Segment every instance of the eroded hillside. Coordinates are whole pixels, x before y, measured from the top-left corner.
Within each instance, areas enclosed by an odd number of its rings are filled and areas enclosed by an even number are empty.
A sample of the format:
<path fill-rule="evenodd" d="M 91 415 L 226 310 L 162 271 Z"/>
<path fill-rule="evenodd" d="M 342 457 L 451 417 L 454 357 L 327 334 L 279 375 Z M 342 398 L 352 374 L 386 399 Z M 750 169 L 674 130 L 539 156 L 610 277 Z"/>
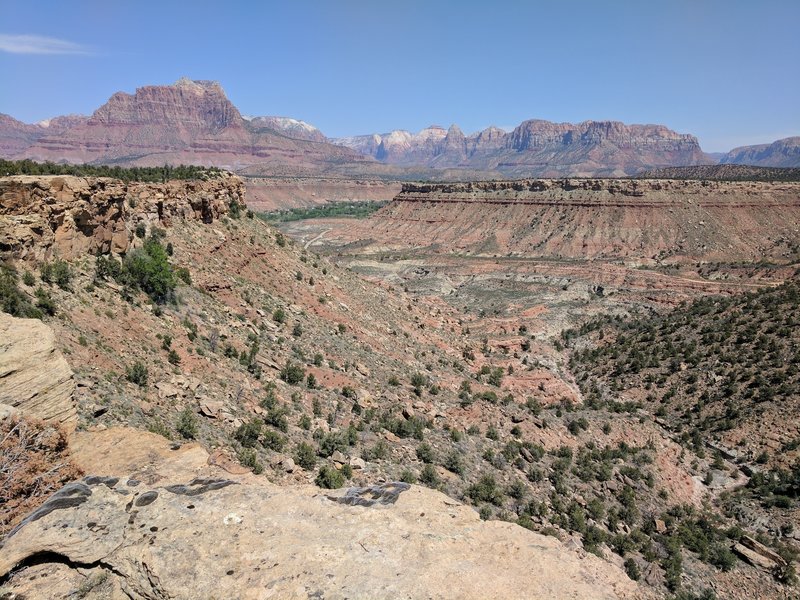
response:
<path fill-rule="evenodd" d="M 54 341 L 74 373 L 79 432 L 73 457 L 89 473 L 144 480 L 147 489 L 130 491 L 123 482 L 84 481 L 92 491 L 92 504 L 16 532 L 13 543 L 34 549 L 40 526 L 62 522 L 73 528 L 112 487 L 131 501 L 136 493 L 158 492 L 151 530 L 154 547 L 167 558 L 179 539 L 155 534 L 181 510 L 165 485 L 189 483 L 188 471 L 167 481 L 158 473 L 181 466 L 166 457 L 164 468 L 105 460 L 116 444 L 134 448 L 133 438 L 115 433 L 119 425 L 152 432 L 186 449 L 195 441 L 210 451 L 202 459 L 218 479 L 256 478 L 240 498 L 270 496 L 268 484 L 312 484 L 333 489 L 397 480 L 440 490 L 458 502 L 472 506 L 483 519 L 509 521 L 561 540 L 543 545 L 574 554 L 602 576 L 571 569 L 541 573 L 553 596 L 574 594 L 557 584 L 631 580 L 611 587 L 609 597 L 713 589 L 723 598 L 783 597 L 790 577 L 792 532 L 775 531 L 771 520 L 742 524 L 715 508 L 721 488 L 704 480 L 710 469 L 737 470 L 733 460 L 702 453 L 663 427 L 648 407 L 613 394 L 596 399 L 570 371 L 569 350 L 551 340 L 562 328 L 590 313 L 607 311 L 606 290 L 550 279 L 532 308 L 523 289 L 518 305 L 498 314 L 466 310 L 434 293 L 416 294 L 390 282 L 370 282 L 301 246 L 247 212 L 236 178 L 196 184 L 197 197 L 178 184 L 149 186 L 67 178 L 13 179 L 8 181 L 4 234 L 12 261 L 3 271 L 4 310 L 23 316 L 40 316 L 55 333 Z M 105 554 L 85 581 L 59 560 L 28 566 L 5 583 L 14 591 L 37 590 L 40 572 L 61 572 L 69 590 L 86 583 L 96 597 L 102 594 L 103 563 Z M 677 277 L 652 271 L 642 276 L 665 283 L 660 291 L 639 283 L 646 305 L 665 307 Z M 728 287 L 702 278 L 679 293 L 690 296 Z M 320 519 L 328 518 L 323 499 L 294 498 Z M 502 525 L 501 545 L 525 532 Z M 127 245 L 102 245 L 109 230 Z M 565 296 L 572 298 L 570 311 L 551 307 Z M 723 487 L 745 484 L 745 474 L 726 479 Z M 479 526 L 476 539 L 488 540 L 495 530 Z M 358 530 L 357 511 L 340 516 Z M 127 563 L 113 555 L 114 568 L 129 574 Z M 12 528 L 24 517 L 21 511 L 4 520 Z M 642 306 L 630 294 L 618 306 Z M 699 527 L 704 535 L 690 539 L 685 532 Z M 620 266 L 619 281 L 625 283 L 629 272 Z M 530 555 L 514 546 L 515 560 Z M 26 220 L 33 211 L 38 219 L 34 228 Z M 81 533 L 91 551 L 94 537 Z M 413 497 L 433 502 L 427 491 Z M 226 484 L 222 498 L 238 489 Z M 247 520 L 261 518 L 248 507 Z M 433 504 L 420 512 L 436 514 Z"/>

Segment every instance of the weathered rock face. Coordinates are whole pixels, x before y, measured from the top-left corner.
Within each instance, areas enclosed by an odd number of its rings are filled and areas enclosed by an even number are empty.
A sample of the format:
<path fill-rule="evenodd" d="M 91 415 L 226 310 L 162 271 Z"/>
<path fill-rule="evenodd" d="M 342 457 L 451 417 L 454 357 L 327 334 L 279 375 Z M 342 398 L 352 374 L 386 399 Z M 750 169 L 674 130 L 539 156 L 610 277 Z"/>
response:
<path fill-rule="evenodd" d="M 800 241 L 800 183 L 649 180 L 566 179 L 502 181 L 455 184 L 406 184 L 392 203 L 369 219 L 354 225 L 350 235 L 390 247 L 425 246 L 434 242 L 439 251 L 505 255 L 509 253 L 570 259 L 733 260 L 790 259 Z"/>
<path fill-rule="evenodd" d="M 720 162 L 726 164 L 737 164 L 770 167 L 800 167 L 800 135 L 779 140 L 772 143 L 735 148 L 721 158 Z"/>
<path fill-rule="evenodd" d="M 86 122 L 87 117 L 80 115 L 69 115 L 57 117 L 34 124 L 28 124 L 18 121 L 8 115 L 0 114 L 0 157 L 11 157 L 25 150 L 46 135 L 53 135 Z"/>
<path fill-rule="evenodd" d="M 73 163 L 95 162 L 147 166 L 182 163 L 233 168 L 262 163 L 298 168 L 350 161 L 365 162 L 364 157 L 353 151 L 317 140 L 297 139 L 256 123 L 252 124 L 244 119 L 217 82 L 193 81 L 184 78 L 170 86 L 147 86 L 137 89 L 135 94 L 116 93 L 88 119 L 65 130 L 40 135 L 22 149 L 6 156 L 39 160 L 65 161 Z M 0 128 L 0 151 L 3 145 L 4 129 Z"/>
<path fill-rule="evenodd" d="M 74 398 L 75 384 L 72 371 L 56 345 L 53 330 L 37 319 L 18 319 L 0 311 L 0 404 L 9 405 L 24 416 L 61 424 L 68 430 L 74 429 L 77 419 L 77 408 Z"/>
<path fill-rule="evenodd" d="M 713 162 L 701 150 L 695 136 L 677 133 L 659 125 L 631 125 L 610 121 L 557 124 L 541 120 L 528 120 L 509 133 L 493 127 L 466 137 L 455 124 L 448 131 L 433 125 L 416 135 L 403 131 L 394 131 L 389 134 L 350 137 L 334 141 L 387 163 L 401 165 L 422 165 L 439 168 L 456 167 L 499 171 L 508 176 L 611 176 L 632 175 L 649 168 L 682 165 L 693 165 Z"/>
<path fill-rule="evenodd" d="M 99 582 L 89 597 L 107 597 L 115 590 L 132 598 L 399 598 L 519 598 L 522 589 L 527 598 L 632 598 L 649 597 L 619 569 L 592 555 L 568 549 L 561 542 L 504 522 L 482 522 L 474 510 L 431 490 L 404 484 L 377 486 L 373 489 L 324 492 L 311 486 L 279 487 L 253 475 L 233 476 L 189 459 L 201 452 L 197 448 L 149 466 L 155 468 L 135 477 L 87 477 L 63 488 L 27 518 L 6 539 L 0 553 L 0 576 L 32 556 L 64 556 L 14 573 L 3 590 L 32 597 L 45 592 L 50 598 L 64 596 L 85 582 L 87 572 Z M 155 455 L 169 443 L 150 435 Z M 47 591 L 37 573 L 58 573 L 58 577 L 46 577 Z M 171 476 L 162 479 L 155 473 L 167 471 Z M 80 564 L 82 576 L 70 565 Z M 183 460 L 184 470 L 173 468 Z"/>
<path fill-rule="evenodd" d="M 67 176 L 19 176 L 0 178 L 0 251 L 10 252 L 15 258 L 43 260 L 55 255 L 68 259 L 87 253 L 124 253 L 131 246 L 137 224 L 166 227 L 174 220 L 196 220 L 209 223 L 226 214 L 232 204 L 244 207 L 245 186 L 237 176 L 225 175 L 206 181 L 171 181 L 163 184 L 127 182 L 106 178 L 90 178 Z"/>

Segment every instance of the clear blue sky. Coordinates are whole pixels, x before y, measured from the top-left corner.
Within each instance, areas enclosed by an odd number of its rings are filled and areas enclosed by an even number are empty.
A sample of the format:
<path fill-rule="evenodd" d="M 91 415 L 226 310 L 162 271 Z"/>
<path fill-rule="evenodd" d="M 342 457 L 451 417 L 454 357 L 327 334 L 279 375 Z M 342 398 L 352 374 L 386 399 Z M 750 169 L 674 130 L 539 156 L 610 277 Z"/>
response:
<path fill-rule="evenodd" d="M 181 76 L 218 80 L 243 114 L 291 116 L 311 122 L 331 137 L 457 123 L 468 133 L 493 124 L 509 128 L 528 118 L 575 122 L 590 119 L 613 119 L 633 123 L 658 123 L 698 136 L 705 151 L 723 151 L 737 145 L 764 142 L 800 133 L 800 0 L 564 0 L 560 1 L 382 0 L 284 0 L 279 2 L 106 0 L 67 1 L 0 1 L 0 110 L 28 123 L 67 112 L 89 114 L 117 90 L 132 92 L 141 85 L 172 83 Z"/>

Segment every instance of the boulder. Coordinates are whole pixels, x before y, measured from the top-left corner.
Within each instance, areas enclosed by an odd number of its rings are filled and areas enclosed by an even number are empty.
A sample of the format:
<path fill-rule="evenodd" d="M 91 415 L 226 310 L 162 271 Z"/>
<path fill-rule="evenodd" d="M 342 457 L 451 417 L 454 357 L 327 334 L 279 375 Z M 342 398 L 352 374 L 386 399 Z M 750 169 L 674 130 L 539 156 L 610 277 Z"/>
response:
<path fill-rule="evenodd" d="M 0 311 L 0 403 L 11 406 L 24 416 L 61 424 L 69 431 L 74 430 L 77 422 L 77 406 L 74 398 L 75 384 L 72 371 L 55 344 L 54 331 L 40 320 L 16 318 Z"/>

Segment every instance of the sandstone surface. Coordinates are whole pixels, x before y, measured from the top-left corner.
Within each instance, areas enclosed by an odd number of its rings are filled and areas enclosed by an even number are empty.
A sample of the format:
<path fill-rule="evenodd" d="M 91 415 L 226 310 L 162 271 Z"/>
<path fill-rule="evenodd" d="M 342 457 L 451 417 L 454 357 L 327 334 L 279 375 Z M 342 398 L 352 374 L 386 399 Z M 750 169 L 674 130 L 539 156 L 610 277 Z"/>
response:
<path fill-rule="evenodd" d="M 18 319 L 0 311 L 0 403 L 15 408 L 16 412 L 24 416 L 61 424 L 68 430 L 74 428 L 77 420 L 77 407 L 73 396 L 75 388 L 72 371 L 56 345 L 54 333 L 50 327 L 36 319 Z"/>
<path fill-rule="evenodd" d="M 168 476 L 143 480 L 120 471 L 113 477 L 90 476 L 64 487 L 7 536 L 0 554 L 0 575 L 36 556 L 38 562 L 14 573 L 3 591 L 35 597 L 45 589 L 57 596 L 82 586 L 89 598 L 120 592 L 131 598 L 520 598 L 640 598 L 651 597 L 619 569 L 590 554 L 570 549 L 554 538 L 539 535 L 507 522 L 482 522 L 475 511 L 435 491 L 403 484 L 325 493 L 311 486 L 279 487 L 252 476 L 230 476 L 197 460 L 185 462 L 182 469 L 171 466 L 173 458 L 155 459 L 150 466 Z M 117 429 L 114 435 L 138 445 L 149 435 Z M 154 456 L 168 454 L 167 442 L 150 435 Z M 106 468 L 125 452 L 122 447 L 104 457 Z M 37 574 L 44 567 L 50 568 L 46 589 Z M 90 577 L 97 577 L 96 587 L 85 586 Z"/>

